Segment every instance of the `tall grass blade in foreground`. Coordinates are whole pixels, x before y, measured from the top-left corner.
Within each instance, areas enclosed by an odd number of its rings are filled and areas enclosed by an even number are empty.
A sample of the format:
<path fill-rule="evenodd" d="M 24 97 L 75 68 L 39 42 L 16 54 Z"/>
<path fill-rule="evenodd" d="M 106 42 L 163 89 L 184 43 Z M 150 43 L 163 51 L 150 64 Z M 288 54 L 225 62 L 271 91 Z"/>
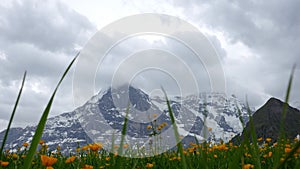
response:
<path fill-rule="evenodd" d="M 255 129 L 253 119 L 253 115 L 252 117 L 250 107 L 248 103 L 248 99 L 246 98 L 247 111 L 249 116 L 250 129 L 252 144 L 253 147 L 251 147 L 251 144 L 248 144 L 248 148 L 252 151 L 249 151 L 253 154 L 254 158 L 254 161 L 256 168 L 261 169 L 261 165 L 259 152 L 259 148 L 257 142 L 257 137 Z"/>
<path fill-rule="evenodd" d="M 277 164 L 273 166 L 276 168 L 280 168 L 283 167 L 283 166 L 286 162 L 288 158 L 291 158 L 288 156 L 285 157 L 283 162 L 280 163 L 280 156 L 281 146 L 285 141 L 284 126 L 285 128 L 286 117 L 288 106 L 289 99 L 291 90 L 291 88 L 293 80 L 294 73 L 296 66 L 297 65 L 294 65 L 291 72 L 289 81 L 286 94 L 285 101 L 283 106 L 282 117 L 280 124 L 280 133 L 279 137 L 278 144 L 275 156 L 275 163 L 273 164 Z M 294 153 L 300 146 L 299 141 L 298 143 L 291 153 L 288 155 L 293 155 L 291 154 L 294 150 Z"/>
<path fill-rule="evenodd" d="M 183 147 L 179 137 L 178 129 L 176 124 L 175 120 L 170 103 L 167 96 L 166 92 L 162 87 L 162 90 L 164 93 L 168 108 L 168 110 L 171 120 L 173 127 L 174 132 L 176 141 L 178 144 L 177 143 L 178 150 L 180 154 L 182 161 L 183 168 L 186 169 L 188 168 L 184 153 L 183 152 Z"/>
<path fill-rule="evenodd" d="M 26 77 L 26 70 L 25 73 L 24 72 L 22 83 L 20 88 L 19 93 L 17 97 L 17 99 L 14 106 L 11 116 L 9 121 L 8 126 L 5 133 L 4 138 L 3 138 L 1 147 L 0 152 L 0 162 L 2 159 L 2 154 L 7 138 L 12 122 L 16 111 L 17 106 L 19 102 L 24 85 Z"/>
<path fill-rule="evenodd" d="M 65 77 L 71 67 L 75 61 L 79 54 L 79 52 L 74 59 L 71 62 L 65 71 L 63 75 L 57 85 L 46 107 L 43 113 L 36 130 L 32 140 L 30 148 L 26 157 L 24 165 L 24 169 L 29 169 L 31 166 L 34 155 L 37 148 L 40 140 L 42 136 L 43 132 L 47 119 L 49 113 L 54 99 L 56 93 L 61 83 Z"/>
<path fill-rule="evenodd" d="M 122 155 L 123 151 L 124 142 L 126 134 L 127 125 L 128 121 L 128 116 L 130 107 L 130 103 L 129 101 L 126 109 L 126 113 L 124 121 L 124 123 L 121 134 L 122 134 L 120 144 L 118 151 L 118 155 L 116 161 L 116 167 L 114 168 L 118 168 L 117 169 L 121 167 L 121 159 L 120 155 Z"/>

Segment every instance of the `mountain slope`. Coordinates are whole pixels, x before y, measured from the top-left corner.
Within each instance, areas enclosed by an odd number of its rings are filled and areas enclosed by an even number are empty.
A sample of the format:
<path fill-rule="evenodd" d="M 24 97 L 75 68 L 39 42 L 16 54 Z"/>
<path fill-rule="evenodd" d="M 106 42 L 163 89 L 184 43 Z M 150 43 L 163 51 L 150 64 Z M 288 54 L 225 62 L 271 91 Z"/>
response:
<path fill-rule="evenodd" d="M 273 141 L 276 141 L 278 139 L 280 131 L 280 123 L 282 118 L 282 114 L 283 108 L 285 103 L 275 98 L 271 98 L 259 109 L 253 114 L 253 121 L 256 134 L 258 138 L 262 137 L 263 138 L 272 138 Z M 288 106 L 286 116 L 284 132 L 285 132 L 287 138 L 292 139 L 296 137 L 300 132 L 300 111 L 297 109 L 290 106 Z M 245 128 L 241 135 L 238 135 L 232 139 L 234 142 L 238 142 L 238 138 L 242 140 L 245 136 L 246 131 L 250 131 L 250 124 L 248 123 Z"/>
<path fill-rule="evenodd" d="M 72 111 L 48 119 L 42 138 L 47 142 L 50 150 L 54 150 L 58 144 L 64 149 L 74 150 L 78 144 L 81 145 L 94 142 L 103 142 L 109 149 L 113 139 L 118 144 L 121 129 L 124 123 L 125 112 L 129 99 L 130 103 L 129 121 L 128 121 L 126 141 L 135 145 L 143 146 L 151 144 L 153 138 L 149 136 L 155 131 L 147 129 L 149 125 L 155 127 L 163 123 L 167 124 L 157 132 L 161 134 L 162 141 L 166 144 L 176 144 L 172 134 L 174 134 L 169 116 L 165 99 L 157 96 L 152 98 L 140 89 L 135 88 L 131 86 L 123 86 L 116 89 L 111 88 L 101 91 L 82 106 Z M 217 141 L 220 139 L 227 141 L 237 134 L 242 132 L 242 126 L 239 120 L 238 108 L 241 110 L 243 119 L 247 122 L 248 118 L 246 106 L 233 96 L 228 97 L 224 94 L 218 93 L 202 93 L 198 96 L 176 97 L 170 99 L 171 107 L 176 118 L 176 122 L 179 128 L 180 135 L 184 136 L 183 141 L 184 145 L 188 145 L 191 141 L 195 141 L 194 135 L 200 141 L 206 140 Z M 7 141 L 6 147 L 15 148 L 25 142 L 30 142 L 35 130 L 35 126 L 29 126 L 24 129 L 18 128 L 12 129 Z M 0 138 L 3 138 L 4 131 L 0 133 Z"/>

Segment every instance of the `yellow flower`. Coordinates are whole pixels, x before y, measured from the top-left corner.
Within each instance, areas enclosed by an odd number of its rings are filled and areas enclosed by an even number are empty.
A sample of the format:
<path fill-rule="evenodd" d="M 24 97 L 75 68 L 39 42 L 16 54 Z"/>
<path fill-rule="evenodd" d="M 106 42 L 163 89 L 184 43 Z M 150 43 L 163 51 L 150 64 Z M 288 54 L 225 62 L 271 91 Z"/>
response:
<path fill-rule="evenodd" d="M 259 142 L 263 140 L 263 138 L 261 137 L 256 140 L 259 141 Z"/>
<path fill-rule="evenodd" d="M 50 167 L 57 162 L 57 158 L 51 157 L 45 155 L 41 155 L 41 159 L 42 165 L 48 167 L 46 168 Z"/>
<path fill-rule="evenodd" d="M 1 166 L 4 167 L 8 166 L 9 164 L 9 162 L 0 161 Z"/>
<path fill-rule="evenodd" d="M 100 143 L 96 144 L 98 143 L 93 143 L 95 144 L 90 144 L 89 147 L 92 151 L 99 151 L 97 150 L 102 149 L 102 144 Z"/>
<path fill-rule="evenodd" d="M 296 153 L 300 153 L 300 149 L 299 147 L 296 151 Z"/>
<path fill-rule="evenodd" d="M 56 149 L 58 150 L 56 151 L 60 151 L 61 149 L 62 148 L 58 145 Z"/>
<path fill-rule="evenodd" d="M 83 165 L 85 166 L 81 169 L 93 169 L 93 166 L 89 165 Z"/>
<path fill-rule="evenodd" d="M 146 168 L 151 168 L 155 165 L 151 163 L 147 163 L 146 166 Z"/>
<path fill-rule="evenodd" d="M 106 157 L 105 160 L 108 161 L 110 160 L 110 157 Z"/>
<path fill-rule="evenodd" d="M 271 142 L 273 140 L 270 138 L 266 138 L 266 142 Z"/>
<path fill-rule="evenodd" d="M 291 152 L 291 148 L 287 148 L 289 147 L 285 148 L 285 153 L 287 153 Z"/>
<path fill-rule="evenodd" d="M 39 143 L 41 145 L 45 144 L 44 143 L 44 140 L 40 140 Z"/>
<path fill-rule="evenodd" d="M 215 154 L 212 156 L 215 158 L 219 157 Z"/>
<path fill-rule="evenodd" d="M 163 121 L 162 126 L 164 126 L 164 127 L 168 125 L 165 121 L 164 123 Z"/>
<path fill-rule="evenodd" d="M 271 151 L 268 153 L 268 157 L 271 157 L 272 156 L 272 152 Z"/>
<path fill-rule="evenodd" d="M 209 126 L 208 131 L 212 131 L 212 128 L 210 127 Z"/>
<path fill-rule="evenodd" d="M 30 145 L 26 142 L 24 143 L 23 144 L 24 147 L 28 147 Z"/>
<path fill-rule="evenodd" d="M 18 155 L 14 153 L 13 155 L 12 153 L 12 156 L 13 160 L 17 160 L 18 159 Z"/>
<path fill-rule="evenodd" d="M 228 150 L 228 147 L 227 149 L 226 144 L 222 144 L 218 146 L 218 150 Z"/>
<path fill-rule="evenodd" d="M 147 129 L 151 129 L 152 127 L 153 126 L 149 125 L 148 124 Z"/>
<path fill-rule="evenodd" d="M 244 164 L 243 167 L 243 169 L 250 169 L 254 168 L 254 165 L 250 164 Z"/>
<path fill-rule="evenodd" d="M 68 164 L 74 162 L 74 161 L 76 158 L 76 156 L 72 156 L 70 157 L 64 162 Z"/>
<path fill-rule="evenodd" d="M 129 145 L 128 144 L 124 144 L 123 147 L 124 148 L 126 149 L 126 147 L 127 149 Z"/>
<path fill-rule="evenodd" d="M 83 146 L 82 149 L 84 151 L 89 149 L 89 146 Z"/>

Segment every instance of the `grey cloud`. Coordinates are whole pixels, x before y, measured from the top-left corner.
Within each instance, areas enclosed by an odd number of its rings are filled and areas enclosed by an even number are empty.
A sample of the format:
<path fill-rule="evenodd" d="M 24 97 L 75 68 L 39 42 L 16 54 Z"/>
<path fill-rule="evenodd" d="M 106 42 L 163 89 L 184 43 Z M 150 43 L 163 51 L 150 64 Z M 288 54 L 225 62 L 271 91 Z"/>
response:
<path fill-rule="evenodd" d="M 22 75 L 27 69 L 27 77 L 24 89 L 17 112 L 14 124 L 18 125 L 22 125 L 30 123 L 36 123 L 39 118 L 57 83 L 64 70 L 78 51 L 76 48 L 83 46 L 90 37 L 96 30 L 95 25 L 91 23 L 88 19 L 58 1 L 48 1 L 27 0 L 23 1 L 11 1 L 10 5 L 0 5 L 0 50 L 1 54 L 0 63 L 0 119 L 8 120 L 14 104 L 21 82 Z M 72 101 L 72 69 L 69 74 L 65 79 L 60 88 L 53 106 L 51 116 L 70 110 L 74 109 Z"/>
<path fill-rule="evenodd" d="M 298 45 L 300 42 L 300 14 L 298 8 L 300 2 L 295 0 L 281 1 L 257 1 L 259 0 L 249 1 L 197 1 L 193 0 L 186 2 L 173 1 L 175 5 L 185 10 L 185 14 L 195 20 L 200 24 L 204 24 L 211 29 L 223 32 L 232 44 L 241 42 L 250 48 L 253 53 L 257 55 L 261 59 L 254 59 L 248 62 L 244 59 L 235 63 L 238 65 L 226 64 L 230 58 L 225 59 L 223 63 L 226 70 L 236 70 L 234 71 L 226 72 L 228 76 L 228 88 L 232 90 L 231 84 L 239 84 L 239 93 L 243 93 L 244 87 L 251 88 L 254 90 L 259 90 L 264 96 L 275 96 L 283 99 L 290 71 L 294 63 L 299 64 L 300 49 Z M 257 100 L 261 100 L 262 96 L 258 94 L 253 97 L 248 99 L 257 104 Z M 295 76 L 295 83 L 299 81 L 299 76 Z M 295 94 L 299 89 L 299 87 L 294 87 Z M 300 100 L 299 96 L 292 99 Z"/>
<path fill-rule="evenodd" d="M 0 6 L 0 26 L 1 38 L 12 43 L 24 43 L 31 44 L 44 50 L 48 50 L 56 52 L 61 51 L 66 52 L 66 51 L 70 52 L 80 40 L 82 46 L 82 40 L 87 40 L 86 37 L 94 27 L 87 19 L 87 18 L 75 12 L 63 4 L 57 1 L 49 1 L 27 0 L 25 1 L 13 1 L 11 7 L 7 8 L 3 6 Z"/>

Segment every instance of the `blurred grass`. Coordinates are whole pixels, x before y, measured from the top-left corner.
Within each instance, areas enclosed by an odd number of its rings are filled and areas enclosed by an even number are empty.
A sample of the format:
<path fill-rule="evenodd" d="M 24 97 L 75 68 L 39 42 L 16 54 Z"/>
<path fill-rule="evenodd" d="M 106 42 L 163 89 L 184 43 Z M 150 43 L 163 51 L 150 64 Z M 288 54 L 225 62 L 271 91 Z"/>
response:
<path fill-rule="evenodd" d="M 182 168 L 187 169 L 188 167 L 183 151 L 183 149 L 182 142 L 181 142 L 177 126 L 172 110 L 166 91 L 162 88 L 162 90 L 164 93 L 166 101 L 168 108 L 169 115 L 171 119 L 171 124 L 172 122 L 175 137 L 177 145 L 178 151 L 182 160 Z"/>

